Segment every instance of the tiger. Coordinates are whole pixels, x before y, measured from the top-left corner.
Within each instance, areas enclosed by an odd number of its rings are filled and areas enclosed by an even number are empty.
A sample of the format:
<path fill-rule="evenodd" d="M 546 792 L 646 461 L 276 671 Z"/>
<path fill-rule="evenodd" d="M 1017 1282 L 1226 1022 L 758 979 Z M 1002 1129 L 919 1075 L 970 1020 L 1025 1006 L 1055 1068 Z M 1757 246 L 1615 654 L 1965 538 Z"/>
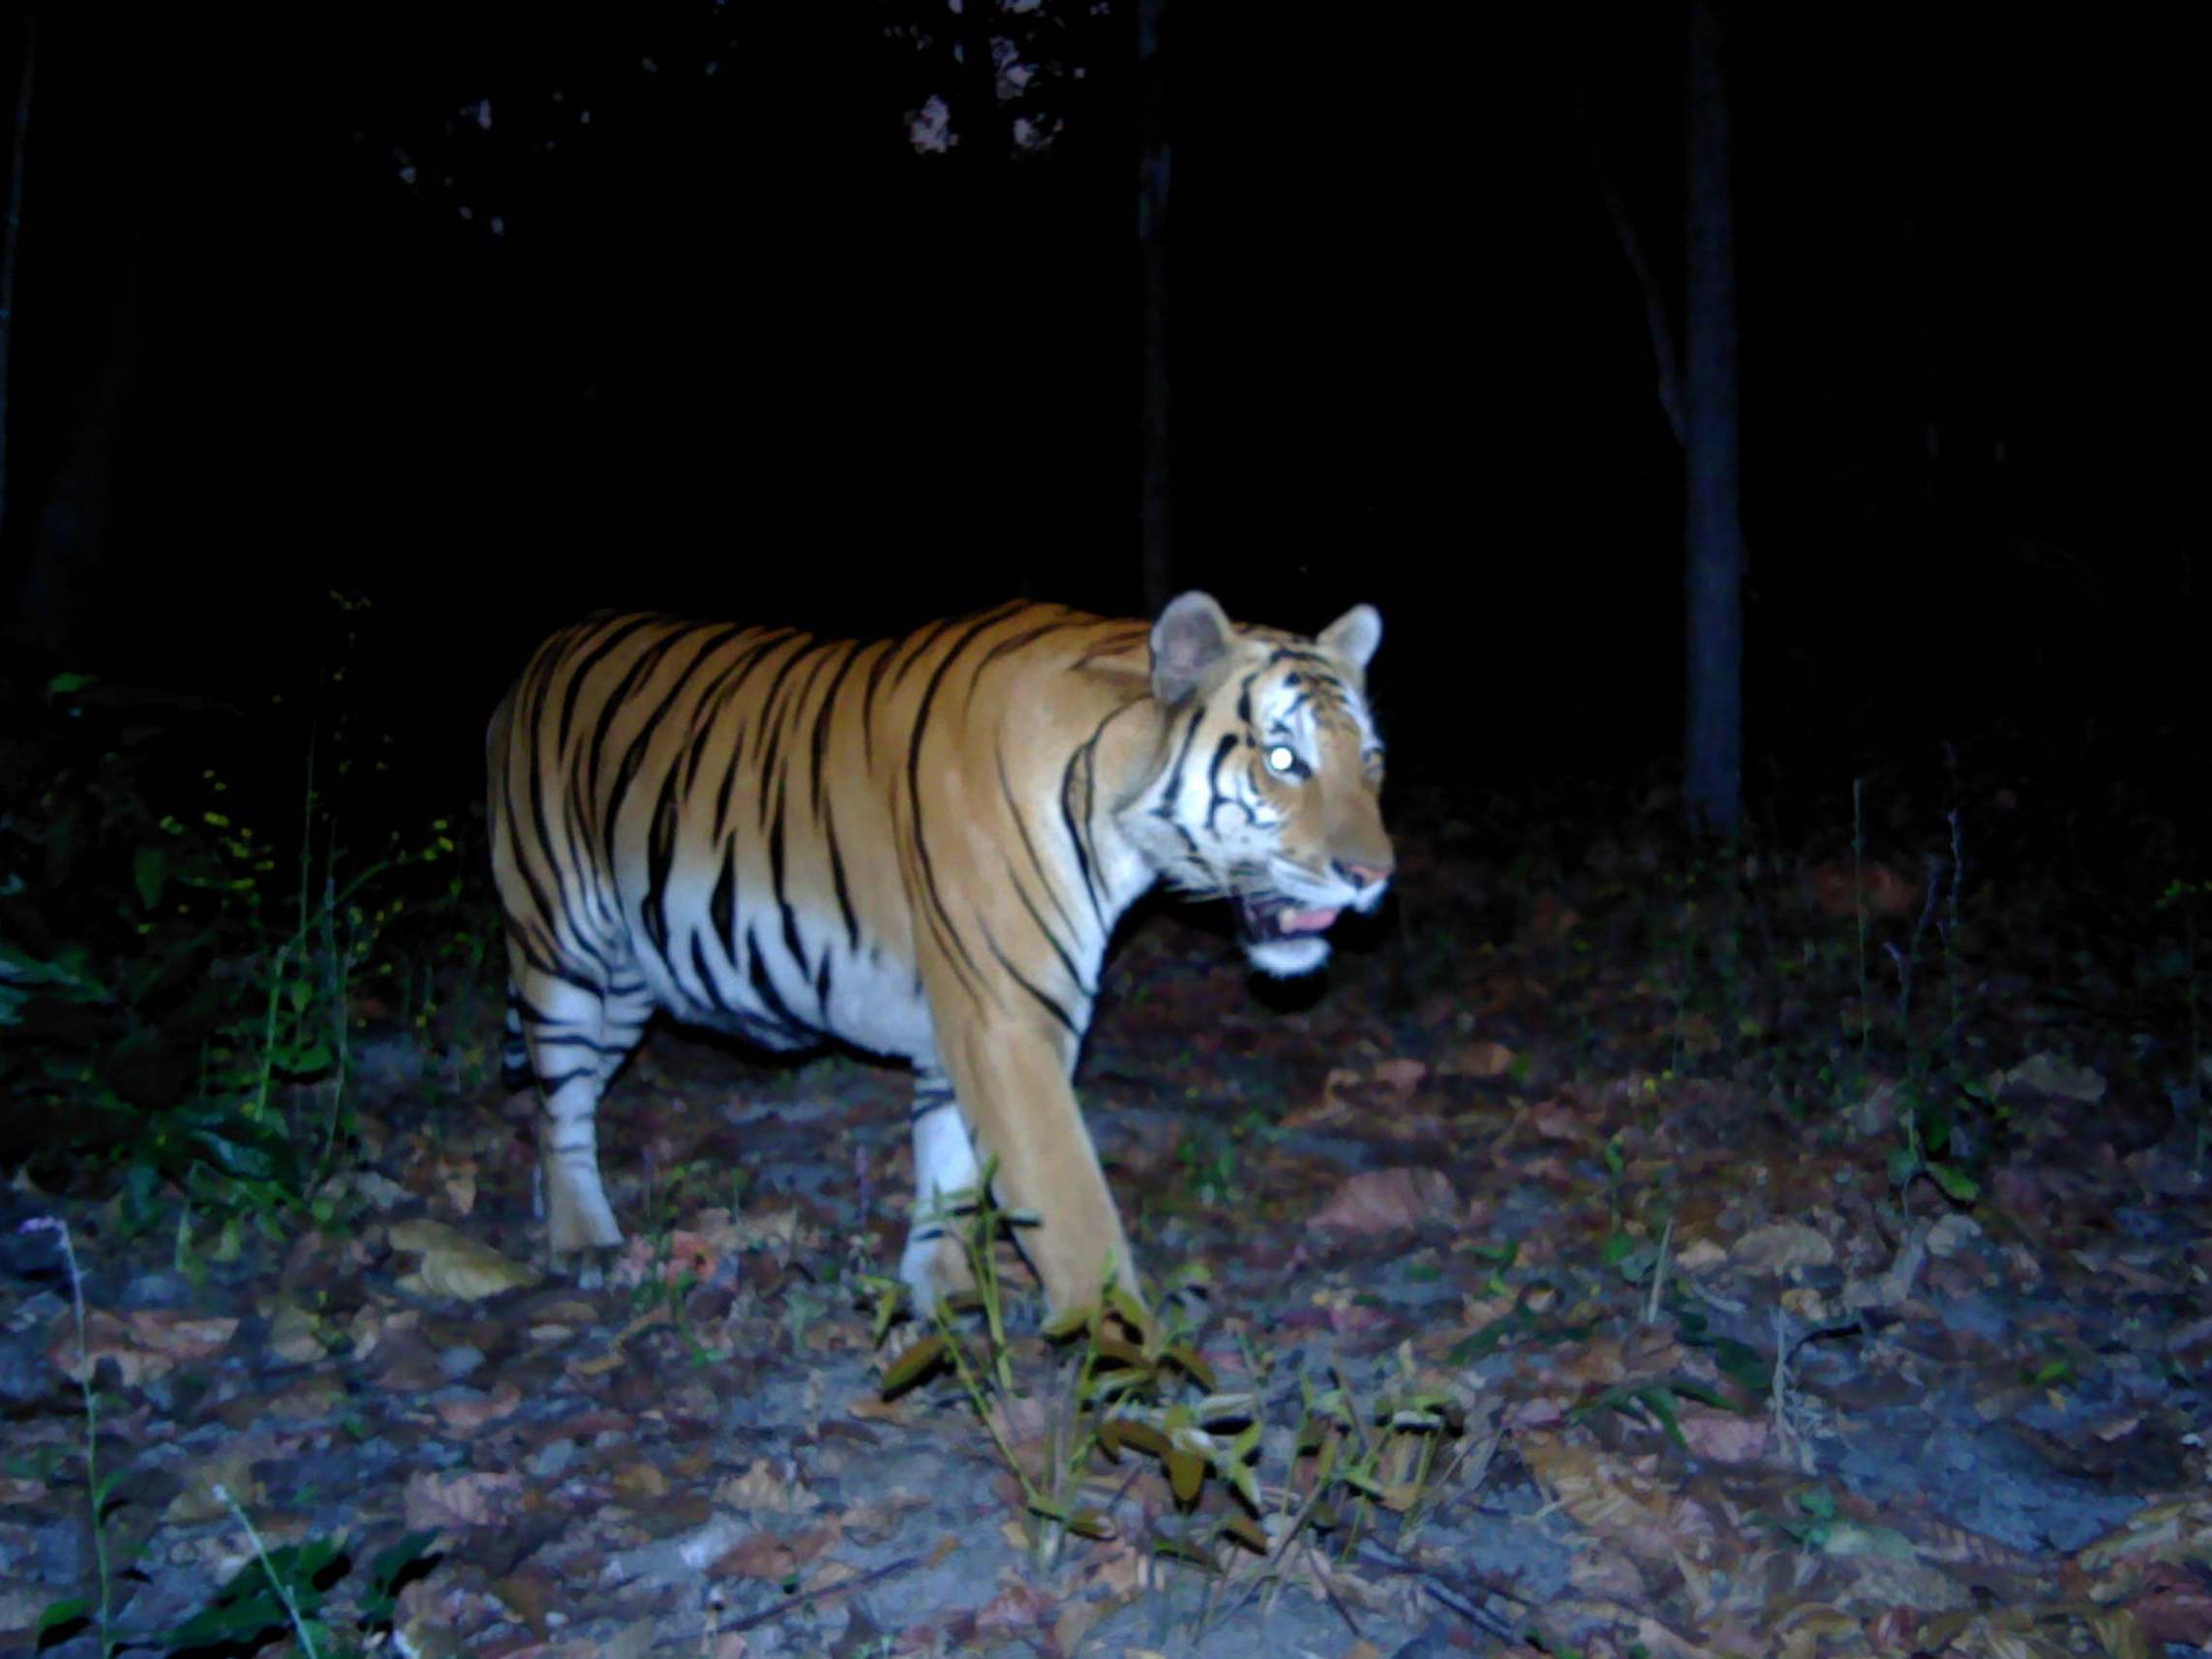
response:
<path fill-rule="evenodd" d="M 1148 624 L 1021 600 L 873 643 L 650 614 L 601 613 L 545 640 L 496 709 L 488 733 L 489 841 L 510 975 L 502 1058 L 510 1081 L 537 1092 L 540 1189 L 550 1257 L 590 1284 L 622 1236 L 600 1177 L 594 1113 L 654 1011 L 784 1052 L 839 1042 L 913 1066 L 911 1131 L 916 1197 L 898 1274 L 924 1312 L 974 1283 L 950 1205 L 978 1191 L 985 1170 L 1054 1315 L 1094 1307 L 1115 1285 L 1145 1305 L 1128 1240 L 1072 1086 L 1115 922 L 1153 885 L 1233 901 L 1243 951 L 1264 976 L 1303 976 L 1329 958 L 1326 931 L 1346 910 L 1372 912 L 1383 899 L 1395 860 L 1379 805 L 1384 755 L 1364 682 L 1382 632 L 1379 611 L 1359 604 L 1314 636 L 1233 623 L 1211 595 L 1190 590 Z"/>

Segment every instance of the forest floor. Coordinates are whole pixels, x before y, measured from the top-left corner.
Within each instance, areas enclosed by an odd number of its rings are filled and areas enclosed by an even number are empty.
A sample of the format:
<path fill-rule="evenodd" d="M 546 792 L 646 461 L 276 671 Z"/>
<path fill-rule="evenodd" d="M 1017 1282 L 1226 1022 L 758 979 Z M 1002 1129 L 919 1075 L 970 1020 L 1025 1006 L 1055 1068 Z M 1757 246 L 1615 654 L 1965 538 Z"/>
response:
<path fill-rule="evenodd" d="M 2190 1009 L 2202 992 L 2173 914 L 2065 918 L 2030 860 L 1987 849 L 1959 885 L 1951 830 L 1872 854 L 1696 866 L 1678 843 L 1604 821 L 1515 847 L 1496 826 L 1439 821 L 1404 837 L 1396 901 L 1310 986 L 1259 988 L 1210 911 L 1152 907 L 1112 962 L 1077 1085 L 1149 1283 L 1202 1263 L 1211 1285 L 1167 1299 L 1179 1357 L 1121 1349 L 1135 1432 L 1111 1460 L 1075 1396 L 1085 1341 L 1049 1343 L 1011 1251 L 1003 1342 L 970 1320 L 962 1359 L 886 1399 L 887 1354 L 940 1351 L 913 1327 L 879 1347 L 864 1276 L 894 1270 L 911 1189 L 903 1075 L 853 1057 L 779 1067 L 662 1028 L 618 1082 L 601 1116 L 603 1162 L 631 1244 L 598 1290 L 535 1277 L 529 1113 L 486 1079 L 489 1051 L 428 1055 L 390 1036 L 365 1049 L 360 1161 L 342 1183 L 348 1226 L 179 1263 L 162 1239 L 120 1240 L 95 1203 L 0 1193 L 0 1648 L 29 1650 L 49 1603 L 100 1591 L 87 1502 L 84 1354 L 93 1358 L 111 1613 L 146 1652 L 199 1613 L 209 1653 L 273 1650 L 284 1625 L 216 1593 L 262 1552 L 302 1546 L 329 1625 L 380 1607 L 376 1555 L 413 1533 L 412 1564 L 386 1571 L 393 1652 L 509 1659 L 661 1654 L 1435 1655 L 2177 1655 L 2212 1642 L 2212 1523 L 2201 1372 L 2212 1361 L 2212 1225 Z M 56 1233 L 21 1222 L 69 1219 L 89 1321 L 81 1344 Z M 94 1621 L 44 1638 L 61 1659 L 101 1651 Z"/>

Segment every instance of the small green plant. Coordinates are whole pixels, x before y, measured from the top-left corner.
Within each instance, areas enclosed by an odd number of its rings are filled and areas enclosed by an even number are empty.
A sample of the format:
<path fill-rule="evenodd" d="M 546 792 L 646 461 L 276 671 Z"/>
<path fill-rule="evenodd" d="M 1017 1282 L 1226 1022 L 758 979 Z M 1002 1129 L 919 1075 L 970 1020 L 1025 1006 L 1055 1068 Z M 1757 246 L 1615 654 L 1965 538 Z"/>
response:
<path fill-rule="evenodd" d="M 954 1227 L 976 1287 L 929 1310 L 930 1330 L 918 1336 L 885 1370 L 881 1388 L 888 1399 L 943 1371 L 950 1370 L 1021 1492 L 1033 1549 L 1041 1564 L 1052 1560 L 1068 1535 L 1107 1538 L 1115 1531 L 1106 1512 L 1082 1500 L 1096 1454 L 1117 1457 L 1124 1446 L 1160 1456 L 1180 1499 L 1210 1459 L 1241 1468 L 1242 1452 L 1216 1444 L 1209 1432 L 1223 1422 L 1224 1403 L 1209 1399 L 1191 1405 L 1174 1400 L 1187 1387 L 1213 1388 L 1213 1371 L 1184 1340 L 1180 1322 L 1150 1317 L 1130 1292 L 1108 1280 L 1101 1307 L 1072 1311 L 1044 1327 L 1045 1342 L 1074 1350 L 1074 1361 L 1047 1428 L 1047 1446 L 1034 1467 L 1017 1453 L 1003 1426 L 1028 1392 L 1017 1383 L 1005 1323 L 1004 1287 L 997 1267 L 997 1243 L 1009 1228 L 1034 1222 L 1022 1213 L 1001 1210 L 989 1192 L 996 1164 L 987 1164 L 977 1188 L 946 1195 L 929 1218 Z M 876 1340 L 881 1342 L 908 1293 L 900 1282 L 867 1278 L 876 1299 Z M 1170 1282 L 1170 1293 L 1205 1282 L 1202 1269 L 1187 1269 Z M 961 1323 L 968 1314 L 981 1320 L 973 1335 Z"/>
<path fill-rule="evenodd" d="M 90 1616 L 99 1630 L 103 1659 L 108 1659 L 121 1645 L 115 1634 L 112 1614 L 112 1576 L 106 1530 L 108 1504 L 119 1470 L 102 1474 L 98 1443 L 99 1406 L 88 1342 L 81 1276 L 68 1223 L 54 1217 L 36 1217 L 20 1224 L 21 1233 L 52 1231 L 56 1236 L 71 1285 L 80 1389 L 84 1411 L 83 1464 L 87 1493 L 88 1523 L 95 1559 L 97 1598 L 73 1597 L 46 1607 L 37 1622 L 40 1636 Z"/>
<path fill-rule="evenodd" d="M 289 1633 L 307 1659 L 357 1659 L 369 1649 L 362 1642 L 343 1640 L 323 1616 L 325 1602 L 350 1569 L 342 1539 L 318 1539 L 270 1551 L 250 1518 L 220 1486 L 215 1493 L 245 1528 L 255 1551 L 255 1560 L 236 1574 L 208 1606 L 164 1635 L 167 1650 L 173 1653 L 219 1648 L 226 1652 L 250 1653 Z M 355 1625 L 373 1638 L 391 1629 L 398 1588 L 423 1565 L 436 1533 L 413 1530 L 375 1557 L 359 1593 Z"/>
<path fill-rule="evenodd" d="M 1234 1133 L 1194 1124 L 1177 1142 L 1176 1157 L 1182 1171 L 1184 1189 L 1202 1204 L 1225 1205 L 1238 1201 L 1244 1193 L 1244 1184 L 1238 1173 L 1238 1148 Z"/>
<path fill-rule="evenodd" d="M 1044 1450 L 1027 1456 L 1007 1435 L 1015 1402 L 1031 1397 L 1016 1378 L 991 1259 L 1001 1231 L 1021 1218 L 997 1209 L 988 1195 L 988 1170 L 982 1189 L 950 1197 L 939 1213 L 954 1217 L 978 1290 L 938 1305 L 929 1324 L 884 1371 L 882 1392 L 892 1397 L 949 1371 L 1020 1490 L 1033 1548 L 1041 1563 L 1048 1563 L 1070 1537 L 1103 1539 L 1118 1535 L 1114 1506 L 1136 1477 L 1151 1469 L 1165 1485 L 1168 1511 L 1149 1540 L 1156 1554 L 1212 1575 L 1222 1572 L 1225 1550 L 1258 1560 L 1263 1581 L 1279 1574 L 1289 1547 L 1305 1532 L 1341 1527 L 1348 1556 L 1379 1508 L 1399 1516 L 1402 1538 L 1418 1527 L 1459 1456 L 1439 1461 L 1465 1427 L 1458 1403 L 1414 1378 L 1409 1351 L 1401 1354 L 1405 1382 L 1361 1410 L 1340 1373 L 1322 1390 L 1302 1378 L 1304 1412 L 1291 1443 L 1291 1466 L 1276 1484 L 1261 1482 L 1259 1461 L 1265 1428 L 1257 1394 L 1224 1390 L 1187 1330 L 1179 1292 L 1207 1283 L 1202 1268 L 1174 1275 L 1161 1313 L 1148 1313 L 1127 1290 L 1109 1283 L 1100 1307 L 1072 1311 L 1044 1326 L 1042 1337 L 1068 1356 L 1054 1409 L 1046 1415 Z M 877 1279 L 877 1336 L 880 1342 L 902 1303 L 903 1285 Z M 1272 1369 L 1271 1357 L 1249 1365 L 1257 1376 Z M 1132 1452 L 1140 1462 L 1124 1474 L 1115 1469 Z M 977 1314 L 979 1329 L 963 1327 L 963 1314 Z"/>
<path fill-rule="evenodd" d="M 206 704 L 112 687 L 65 674 L 0 743 L 0 779 L 36 781 L 29 810 L 0 813 L 0 1085 L 15 1103 L 35 1173 L 62 1182 L 104 1164 L 119 1172 L 122 1224 L 143 1230 L 175 1216 L 180 1265 L 235 1253 L 244 1225 L 274 1236 L 295 1219 L 325 1225 L 336 1218 L 318 1189 L 343 1160 L 350 1129 L 353 1009 L 370 986 L 407 980 L 384 945 L 424 867 L 451 859 L 457 847 L 446 819 L 410 846 L 391 830 L 383 857 L 359 860 L 339 834 L 339 795 L 351 765 L 340 746 L 308 741 L 297 848 L 283 850 L 250 822 L 272 803 L 196 759 L 240 747 L 237 717 Z M 459 876 L 432 902 L 459 908 Z"/>

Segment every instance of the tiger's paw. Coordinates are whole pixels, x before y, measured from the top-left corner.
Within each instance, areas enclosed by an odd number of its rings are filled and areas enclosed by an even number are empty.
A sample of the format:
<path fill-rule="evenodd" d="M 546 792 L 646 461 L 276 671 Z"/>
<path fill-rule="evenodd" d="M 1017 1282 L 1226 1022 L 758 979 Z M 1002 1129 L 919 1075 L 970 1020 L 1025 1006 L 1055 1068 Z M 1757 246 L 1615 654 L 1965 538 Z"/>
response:
<path fill-rule="evenodd" d="M 957 1238 L 932 1227 L 922 1229 L 910 1236 L 901 1259 L 900 1276 L 908 1288 L 915 1321 L 924 1329 L 930 1327 L 937 1304 L 976 1289 L 975 1276 Z"/>
<path fill-rule="evenodd" d="M 587 1247 L 566 1252 L 549 1252 L 551 1270 L 555 1275 L 565 1276 L 581 1290 L 594 1291 L 605 1287 L 609 1268 L 618 1252 L 614 1248 Z"/>
<path fill-rule="evenodd" d="M 608 1266 L 624 1242 L 621 1232 L 602 1204 L 600 1216 L 594 1218 L 583 1207 L 561 1205 L 554 1202 L 547 1231 L 547 1253 L 554 1273 L 569 1275 L 580 1289 L 596 1290 L 604 1285 Z"/>

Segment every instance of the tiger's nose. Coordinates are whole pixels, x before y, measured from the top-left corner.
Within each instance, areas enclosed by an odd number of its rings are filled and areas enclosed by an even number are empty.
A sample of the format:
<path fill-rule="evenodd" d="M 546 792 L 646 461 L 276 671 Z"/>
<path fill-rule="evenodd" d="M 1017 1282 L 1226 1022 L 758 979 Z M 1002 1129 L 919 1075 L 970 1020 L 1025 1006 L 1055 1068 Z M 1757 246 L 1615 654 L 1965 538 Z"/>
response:
<path fill-rule="evenodd" d="M 1373 863 L 1350 862 L 1340 860 L 1335 861 L 1335 866 L 1339 873 L 1358 886 L 1363 887 L 1378 885 L 1387 880 L 1393 870 L 1390 862 Z"/>

